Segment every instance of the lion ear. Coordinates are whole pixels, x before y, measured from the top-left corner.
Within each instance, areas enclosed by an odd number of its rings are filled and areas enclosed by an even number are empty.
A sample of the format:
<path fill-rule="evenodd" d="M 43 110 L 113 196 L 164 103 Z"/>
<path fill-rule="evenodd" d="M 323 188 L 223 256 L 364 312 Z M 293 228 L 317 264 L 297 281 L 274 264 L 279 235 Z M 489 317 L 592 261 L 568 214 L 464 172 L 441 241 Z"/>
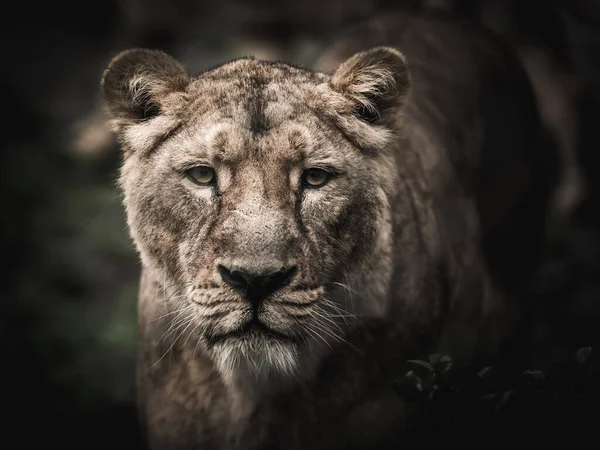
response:
<path fill-rule="evenodd" d="M 409 72 L 403 54 L 397 50 L 390 47 L 376 47 L 355 54 L 342 63 L 333 74 L 330 83 L 331 88 L 355 103 L 355 115 L 364 121 L 371 123 L 384 119 L 403 105 L 409 90 L 410 84 Z"/>
<path fill-rule="evenodd" d="M 162 51 L 143 49 L 131 49 L 123 52 L 114 57 L 105 71 L 101 81 L 101 92 L 106 106 L 114 121 L 119 128 L 148 120 L 161 114 L 162 102 L 168 94 L 184 90 L 192 80 L 180 63 Z"/>

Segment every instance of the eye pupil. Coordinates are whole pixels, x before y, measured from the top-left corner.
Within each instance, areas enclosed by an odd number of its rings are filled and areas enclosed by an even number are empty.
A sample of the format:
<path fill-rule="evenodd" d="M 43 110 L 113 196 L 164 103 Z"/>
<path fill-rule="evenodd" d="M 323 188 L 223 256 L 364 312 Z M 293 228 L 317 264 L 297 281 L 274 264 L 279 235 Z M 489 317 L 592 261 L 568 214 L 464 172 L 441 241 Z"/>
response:
<path fill-rule="evenodd" d="M 198 184 L 204 185 L 213 183 L 215 178 L 215 174 L 214 170 L 210 167 L 206 166 L 198 166 L 190 169 L 186 172 L 187 176 L 194 182 Z"/>

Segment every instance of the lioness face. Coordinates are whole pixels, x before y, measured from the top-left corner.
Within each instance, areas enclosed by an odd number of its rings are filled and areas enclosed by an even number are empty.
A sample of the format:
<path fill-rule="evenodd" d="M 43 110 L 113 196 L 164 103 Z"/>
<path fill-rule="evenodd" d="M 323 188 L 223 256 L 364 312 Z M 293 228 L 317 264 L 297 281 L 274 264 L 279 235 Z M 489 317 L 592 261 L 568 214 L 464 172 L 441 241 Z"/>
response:
<path fill-rule="evenodd" d="M 281 64 L 244 59 L 228 63 L 192 79 L 175 60 L 157 51 L 133 50 L 116 56 L 103 77 L 103 93 L 125 153 L 121 182 L 130 230 L 144 262 L 164 289 L 170 288 L 172 307 L 187 319 L 190 331 L 224 374 L 245 370 L 259 376 L 271 373 L 297 375 L 302 364 L 343 338 L 345 321 L 350 312 L 334 293 L 356 270 L 376 270 L 373 260 L 391 221 L 385 184 L 390 168 L 384 152 L 393 131 L 393 115 L 409 84 L 402 56 L 392 49 L 380 48 L 351 57 L 332 77 Z"/>

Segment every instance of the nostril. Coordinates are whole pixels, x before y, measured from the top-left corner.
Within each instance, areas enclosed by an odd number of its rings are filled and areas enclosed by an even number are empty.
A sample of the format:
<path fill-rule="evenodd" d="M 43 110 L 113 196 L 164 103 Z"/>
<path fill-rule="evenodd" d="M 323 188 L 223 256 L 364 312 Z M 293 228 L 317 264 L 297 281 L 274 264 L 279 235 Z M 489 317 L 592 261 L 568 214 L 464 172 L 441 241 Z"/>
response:
<path fill-rule="evenodd" d="M 242 271 L 236 270 L 230 270 L 222 265 L 218 265 L 218 270 L 224 282 L 235 288 L 243 289 L 247 289 L 251 283 L 252 280 Z"/>
<path fill-rule="evenodd" d="M 283 269 L 279 271 L 273 273 L 266 277 L 264 283 L 265 286 L 274 290 L 284 287 L 290 284 L 297 271 L 296 267 L 293 267 L 289 269 Z"/>

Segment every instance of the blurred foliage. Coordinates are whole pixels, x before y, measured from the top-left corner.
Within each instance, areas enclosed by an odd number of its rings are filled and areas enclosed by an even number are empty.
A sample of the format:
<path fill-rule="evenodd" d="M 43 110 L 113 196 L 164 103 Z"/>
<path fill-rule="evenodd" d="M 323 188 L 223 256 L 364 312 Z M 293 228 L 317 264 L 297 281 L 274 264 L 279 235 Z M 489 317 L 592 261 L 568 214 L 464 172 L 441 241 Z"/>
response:
<path fill-rule="evenodd" d="M 18 112 L 25 121 L 21 126 L 8 130 L 2 158 L 2 191 L 11 193 L 5 197 L 2 225 L 3 256 L 10 262 L 5 268 L 4 292 L 0 320 L 0 335 L 5 342 L 10 342 L 8 357 L 13 369 L 8 374 L 8 383 L 26 388 L 9 393 L 14 418 L 40 419 L 40 428 L 63 442 L 75 441 L 80 432 L 85 436 L 97 431 L 97 420 L 113 427 L 107 439 L 120 429 L 130 429 L 129 436 L 135 438 L 136 417 L 133 413 L 134 393 L 135 332 L 138 266 L 136 254 L 127 232 L 114 180 L 117 161 L 106 160 L 105 165 L 89 164 L 64 150 L 67 146 L 54 132 L 55 121 L 48 117 L 39 117 L 24 108 Z M 39 439 L 40 435 L 33 433 L 19 437 L 22 442 Z M 32 126 L 24 132 L 23 125 Z"/>
<path fill-rule="evenodd" d="M 420 412 L 406 439 L 435 431 L 443 440 L 459 438 L 464 439 L 476 434 L 499 437 L 503 435 L 551 438 L 575 436 L 579 439 L 594 434 L 598 415 L 595 411 L 600 395 L 600 359 L 597 352 L 588 346 L 579 349 L 565 360 L 556 361 L 545 371 L 535 369 L 519 370 L 499 363 L 495 366 L 454 365 L 450 355 L 431 354 L 428 361 L 416 360 L 408 362 L 415 367 L 405 373 L 394 385 L 394 390 L 403 400 L 420 406 Z"/>

